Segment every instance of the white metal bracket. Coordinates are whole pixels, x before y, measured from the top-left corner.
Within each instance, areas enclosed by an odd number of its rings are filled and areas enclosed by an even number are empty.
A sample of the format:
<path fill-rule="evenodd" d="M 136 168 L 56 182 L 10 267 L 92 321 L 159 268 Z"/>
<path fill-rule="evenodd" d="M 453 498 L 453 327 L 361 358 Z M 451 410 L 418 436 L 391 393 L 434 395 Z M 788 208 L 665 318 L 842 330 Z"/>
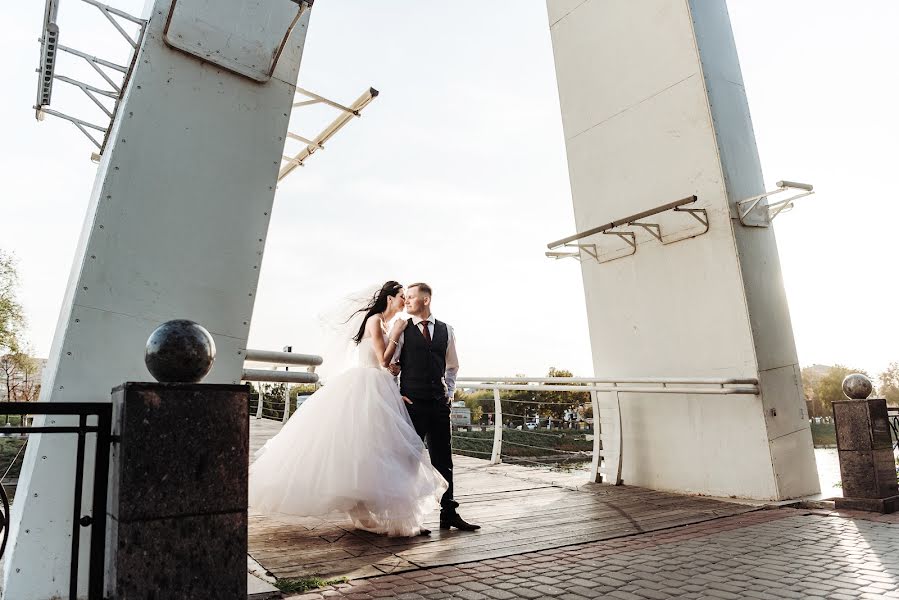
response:
<path fill-rule="evenodd" d="M 58 43 L 60 29 L 56 22 L 59 0 L 46 0 L 44 26 L 42 36 L 39 40 L 41 44 L 41 61 L 37 71 L 39 76 L 36 103 L 34 107 L 36 119 L 42 121 L 46 114 L 64 119 L 75 125 L 98 149 L 98 154 L 102 154 L 110 127 L 129 76 L 146 27 L 146 21 L 94 0 L 79 0 L 86 4 L 96 7 L 132 48 L 127 67 Z M 50 108 L 54 81 L 59 81 L 79 88 L 110 120 L 105 125 L 90 122 Z M 104 81 L 108 88 L 99 87 L 78 79 L 55 73 L 55 62 L 60 51 L 84 59 Z M 135 38 L 122 27 L 122 20 L 138 25 L 138 33 Z M 101 102 L 100 97 L 112 99 L 112 107 Z M 111 76 L 109 70 L 121 74 L 118 81 Z M 89 130 L 100 132 L 102 136 L 92 134 Z"/>
<path fill-rule="evenodd" d="M 709 230 L 709 221 L 706 209 L 687 207 L 698 200 L 695 195 L 630 216 L 548 244 L 549 252 L 545 252 L 546 256 L 553 259 L 572 258 L 583 259 L 582 253 L 601 264 L 627 257 L 636 253 L 638 244 L 633 228 L 639 228 L 649 233 L 652 237 L 663 245 L 667 245 L 702 235 Z M 662 226 L 658 223 L 641 221 L 642 219 L 668 211 L 686 213 L 699 222 L 704 228 L 700 231 L 692 231 L 672 237 L 663 235 Z M 617 236 L 628 245 L 623 250 L 600 254 L 596 244 L 578 243 L 578 241 L 596 234 L 611 235 Z M 568 248 L 577 248 L 577 252 L 553 251 L 559 247 Z"/>
<path fill-rule="evenodd" d="M 297 87 L 296 94 L 301 98 L 293 103 L 294 108 L 319 104 L 323 104 L 339 111 L 339 115 L 320 132 L 312 138 L 291 132 L 286 133 L 289 139 L 301 142 L 305 145 L 297 152 L 291 154 L 286 152 L 282 156 L 282 164 L 278 177 L 278 181 L 284 180 L 295 168 L 305 166 L 305 160 L 317 151 L 324 149 L 326 143 L 353 118 L 361 116 L 361 111 L 377 97 L 379 93 L 376 89 L 370 88 L 349 106 L 342 105 L 302 88 Z"/>
<path fill-rule="evenodd" d="M 580 262 L 582 260 L 580 252 L 571 252 L 553 251 L 545 252 L 546 257 L 554 259 L 574 258 Z"/>
<path fill-rule="evenodd" d="M 623 452 L 620 403 L 620 392 L 616 391 L 610 392 L 608 398 L 601 400 L 598 391 L 591 391 L 591 398 L 593 409 L 594 435 L 593 457 L 591 467 L 591 481 L 613 485 L 622 485 L 622 456 Z"/>
<path fill-rule="evenodd" d="M 798 199 L 815 193 L 812 185 L 784 180 L 777 182 L 777 189 L 742 200 L 737 202 L 737 209 L 740 221 L 744 226 L 759 227 L 768 227 L 775 217 L 782 213 L 791 210 L 794 206 L 793 202 Z M 795 194 L 788 198 L 764 205 L 766 209 L 765 219 L 759 223 L 748 220 L 751 214 L 761 202 L 771 196 L 791 190 Z"/>

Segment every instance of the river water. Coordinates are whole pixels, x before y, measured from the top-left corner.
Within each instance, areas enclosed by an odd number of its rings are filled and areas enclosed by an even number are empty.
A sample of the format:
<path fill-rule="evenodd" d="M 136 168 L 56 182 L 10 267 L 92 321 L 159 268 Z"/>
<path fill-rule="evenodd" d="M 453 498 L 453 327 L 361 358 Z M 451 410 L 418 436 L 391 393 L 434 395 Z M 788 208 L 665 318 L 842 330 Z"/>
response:
<path fill-rule="evenodd" d="M 841 478 L 837 450 L 834 448 L 814 448 L 815 456 L 821 489 L 822 498 L 837 497 L 842 496 L 842 490 L 838 485 Z"/>

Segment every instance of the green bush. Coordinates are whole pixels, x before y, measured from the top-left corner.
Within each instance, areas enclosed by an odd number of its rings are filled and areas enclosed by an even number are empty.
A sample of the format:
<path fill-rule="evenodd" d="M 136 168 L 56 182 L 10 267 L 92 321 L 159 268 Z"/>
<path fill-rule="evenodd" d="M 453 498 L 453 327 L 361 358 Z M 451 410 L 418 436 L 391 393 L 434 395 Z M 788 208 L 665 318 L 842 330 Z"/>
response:
<path fill-rule="evenodd" d="M 593 441 L 586 439 L 587 435 L 592 435 L 592 430 L 576 431 L 578 430 L 548 429 L 541 428 L 532 431 L 528 430 L 504 429 L 502 455 L 511 459 L 519 458 L 557 456 L 561 459 L 575 456 L 564 452 L 591 452 L 593 447 Z M 460 431 L 454 433 L 452 442 L 454 452 L 478 458 L 488 458 L 492 450 L 494 431 Z M 584 455 L 580 460 L 589 460 Z"/>
<path fill-rule="evenodd" d="M 836 444 L 836 440 L 835 427 L 833 423 L 819 423 L 811 422 L 811 430 L 814 447 L 835 446 Z"/>
<path fill-rule="evenodd" d="M 14 438 L 0 438 L 0 476 L 9 471 L 5 480 L 14 479 L 18 478 L 20 471 L 24 454 L 24 450 L 19 454 L 20 449 L 25 445 L 27 438 L 18 437 Z M 15 464 L 10 468 L 10 465 L 15 458 Z"/>

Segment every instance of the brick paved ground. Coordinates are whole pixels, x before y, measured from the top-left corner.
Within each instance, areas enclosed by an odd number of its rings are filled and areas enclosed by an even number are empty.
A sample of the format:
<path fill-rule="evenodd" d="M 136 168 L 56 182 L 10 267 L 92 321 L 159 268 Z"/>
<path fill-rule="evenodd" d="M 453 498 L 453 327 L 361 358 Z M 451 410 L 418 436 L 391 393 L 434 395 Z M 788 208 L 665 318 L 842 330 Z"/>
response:
<path fill-rule="evenodd" d="M 293 598 L 308 600 L 330 597 L 360 599 L 374 598 L 495 600 L 549 598 L 576 600 L 601 597 L 628 600 L 674 598 L 763 599 L 772 598 L 828 598 L 839 600 L 858 598 L 899 598 L 899 520 L 895 517 L 860 518 L 860 514 L 772 509 L 646 534 L 446 567 L 421 570 L 351 582 Z"/>

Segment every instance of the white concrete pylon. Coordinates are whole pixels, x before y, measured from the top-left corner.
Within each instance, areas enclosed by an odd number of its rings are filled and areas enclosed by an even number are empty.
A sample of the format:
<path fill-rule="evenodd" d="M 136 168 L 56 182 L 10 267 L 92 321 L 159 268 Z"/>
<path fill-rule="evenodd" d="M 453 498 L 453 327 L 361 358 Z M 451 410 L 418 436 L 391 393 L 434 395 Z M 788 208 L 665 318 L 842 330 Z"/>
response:
<path fill-rule="evenodd" d="M 725 0 L 643 0 L 636 2 L 601 0 L 547 0 L 577 230 L 581 232 L 694 194 L 699 198 L 693 206 L 707 211 L 707 234 L 664 246 L 648 232 L 637 232 L 638 251 L 631 256 L 597 265 L 597 260 L 581 260 L 595 372 L 604 376 L 714 376 L 759 378 L 760 396 L 664 396 L 620 394 L 623 483 L 675 491 L 763 499 L 782 499 L 816 493 L 819 487 L 797 358 L 773 228 L 748 226 L 754 218 L 766 226 L 770 220 L 764 201 L 741 218 L 736 202 L 765 192 L 749 110 Z M 671 212 L 654 216 L 653 223 L 673 235 L 697 224 Z M 617 241 L 597 235 L 578 242 L 601 245 Z"/>
<path fill-rule="evenodd" d="M 199 322 L 213 334 L 219 352 L 207 383 L 239 383 L 262 258 L 310 12 L 293 19 L 303 4 L 291 1 L 177 0 L 177 10 L 169 20 L 173 0 L 155 0 L 147 3 L 147 27 L 103 153 L 44 378 L 42 401 L 108 401 L 112 387 L 123 382 L 152 380 L 143 363 L 143 348 L 149 333 L 164 321 L 181 317 Z M 68 597 L 74 467 L 72 435 L 33 435 L 28 446 L 13 511 L 4 571 L 4 597 L 26 600 Z M 272 73 L 242 50 L 276 48 L 285 39 Z M 167 21 L 189 50 L 192 43 L 213 56 L 204 58 L 166 44 L 163 33 Z M 89 535 L 81 539 L 81 594 L 85 590 Z M 88 463 L 84 478 L 89 482 L 93 476 Z M 220 65 L 209 61 L 223 55 Z"/>

